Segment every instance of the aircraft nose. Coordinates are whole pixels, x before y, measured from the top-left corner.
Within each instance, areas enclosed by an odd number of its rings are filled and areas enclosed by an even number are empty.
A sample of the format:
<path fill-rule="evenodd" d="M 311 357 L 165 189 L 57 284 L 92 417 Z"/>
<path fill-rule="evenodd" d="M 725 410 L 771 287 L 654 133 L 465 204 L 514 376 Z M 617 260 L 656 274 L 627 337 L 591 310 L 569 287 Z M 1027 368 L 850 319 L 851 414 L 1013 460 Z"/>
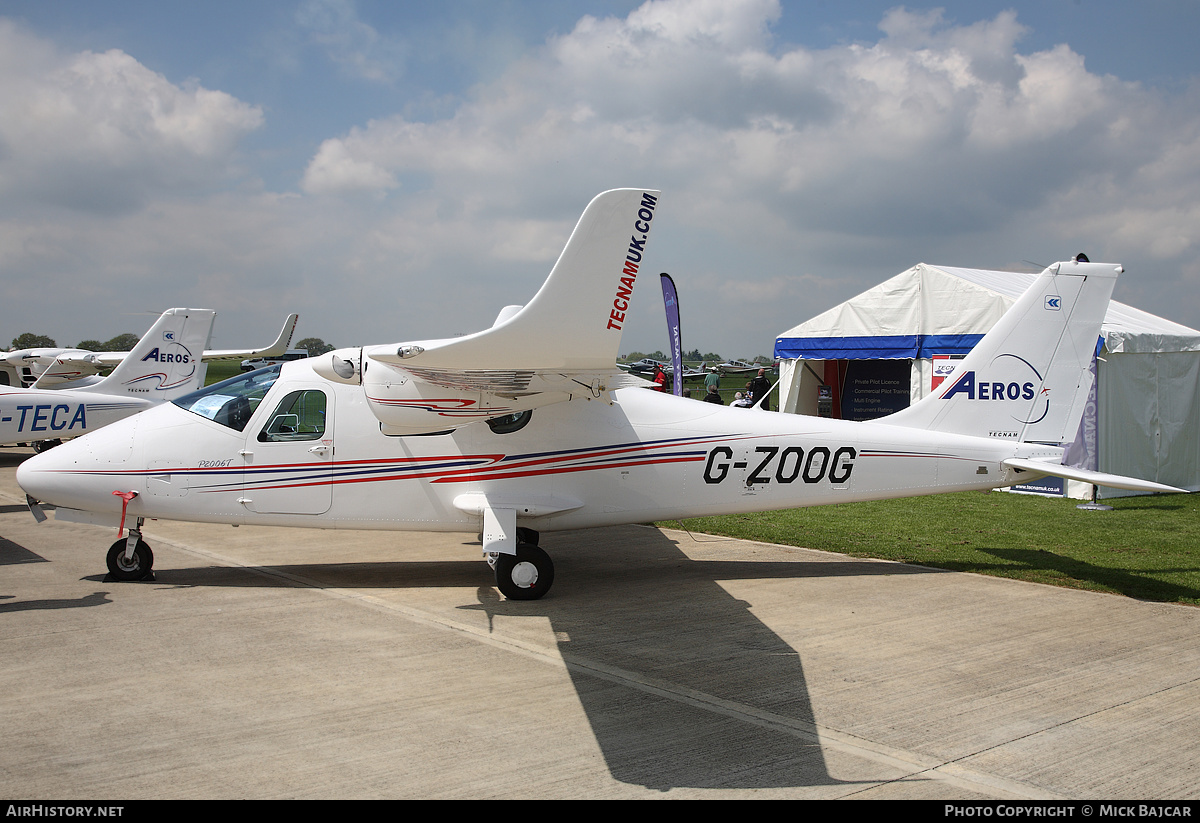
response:
<path fill-rule="evenodd" d="M 99 431 L 62 444 L 26 459 L 16 469 L 16 481 L 22 490 L 37 501 L 56 506 L 95 512 L 107 512 L 114 509 L 120 511 L 120 500 L 112 496 L 112 491 L 129 483 L 121 476 L 129 465 L 113 462 L 114 455 L 129 454 L 134 428 L 120 421 Z"/>
<path fill-rule="evenodd" d="M 41 502 L 54 503 L 55 486 L 51 479 L 60 471 L 61 459 L 54 448 L 26 459 L 16 469 L 15 479 L 21 489 L 28 495 Z"/>
<path fill-rule="evenodd" d="M 63 445 L 30 457 L 23 461 L 16 469 L 16 480 L 21 489 L 28 495 L 41 502 L 60 505 L 76 484 L 71 478 L 70 470 L 74 462 L 64 452 L 73 451 L 68 443 Z"/>

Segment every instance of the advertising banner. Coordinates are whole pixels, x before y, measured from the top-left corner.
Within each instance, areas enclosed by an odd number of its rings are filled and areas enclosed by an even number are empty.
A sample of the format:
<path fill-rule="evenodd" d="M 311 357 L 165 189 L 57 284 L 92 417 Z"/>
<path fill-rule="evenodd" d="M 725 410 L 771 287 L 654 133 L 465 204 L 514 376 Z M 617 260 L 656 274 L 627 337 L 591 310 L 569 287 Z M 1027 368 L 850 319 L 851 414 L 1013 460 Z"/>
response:
<path fill-rule="evenodd" d="M 660 277 L 662 287 L 671 351 L 671 359 L 673 379 L 672 384 L 672 393 L 678 396 L 682 396 L 683 379 L 683 370 L 679 310 L 675 285 L 669 274 L 663 272 Z"/>

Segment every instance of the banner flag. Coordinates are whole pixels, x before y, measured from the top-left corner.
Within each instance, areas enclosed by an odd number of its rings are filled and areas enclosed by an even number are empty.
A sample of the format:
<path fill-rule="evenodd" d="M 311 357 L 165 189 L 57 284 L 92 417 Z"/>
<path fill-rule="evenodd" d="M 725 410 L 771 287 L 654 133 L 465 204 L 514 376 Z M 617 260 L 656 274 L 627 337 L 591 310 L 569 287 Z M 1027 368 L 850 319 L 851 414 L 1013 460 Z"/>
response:
<path fill-rule="evenodd" d="M 1091 384 L 1077 434 L 1074 440 L 1068 447 L 1062 462 L 1066 465 L 1096 471 L 1098 470 L 1098 363 L 1094 357 L 1090 367 Z"/>
<path fill-rule="evenodd" d="M 669 274 L 661 272 L 660 277 L 662 286 L 671 351 L 671 360 L 673 377 L 672 382 L 672 393 L 678 396 L 682 396 L 683 374 L 679 309 L 675 285 Z"/>

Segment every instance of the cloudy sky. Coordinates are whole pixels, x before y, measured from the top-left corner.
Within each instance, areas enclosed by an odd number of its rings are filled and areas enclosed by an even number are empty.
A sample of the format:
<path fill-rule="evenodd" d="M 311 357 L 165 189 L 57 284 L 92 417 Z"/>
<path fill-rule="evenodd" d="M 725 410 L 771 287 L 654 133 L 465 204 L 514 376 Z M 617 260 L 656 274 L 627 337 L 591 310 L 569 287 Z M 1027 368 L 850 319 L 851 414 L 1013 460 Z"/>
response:
<path fill-rule="evenodd" d="M 919 262 L 985 268 L 1042 266 L 1080 252 L 1127 267 L 1115 298 L 1189 326 L 1200 327 L 1200 64 L 1195 47 L 1200 5 L 1192 0 L 1024 0 L 932 6 L 775 0 L 448 0 L 442 3 L 324 0 L 191 3 L 0 0 L 0 345 L 29 330 L 68 344 L 146 328 L 161 309 L 184 305 L 218 310 L 214 346 L 265 342 L 291 310 L 302 314 L 298 333 L 345 346 L 454 335 L 489 326 L 502 305 L 526 301 L 542 283 L 586 202 L 608 187 L 655 187 L 664 192 L 644 270 L 670 271 L 680 289 L 684 346 L 736 357 L 769 354 L 776 334 Z M 654 280 L 641 281 L 621 351 L 666 349 L 661 295 Z"/>

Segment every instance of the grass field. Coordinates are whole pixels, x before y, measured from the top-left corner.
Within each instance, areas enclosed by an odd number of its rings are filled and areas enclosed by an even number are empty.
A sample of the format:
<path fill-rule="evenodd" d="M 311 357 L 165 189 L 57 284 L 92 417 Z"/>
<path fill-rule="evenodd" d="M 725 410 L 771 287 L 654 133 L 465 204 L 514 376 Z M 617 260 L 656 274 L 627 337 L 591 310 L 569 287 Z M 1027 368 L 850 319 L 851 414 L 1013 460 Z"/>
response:
<path fill-rule="evenodd" d="M 205 385 L 209 385 L 224 380 L 242 373 L 240 370 L 240 361 L 236 360 L 228 361 L 214 361 L 209 363 L 207 372 Z"/>
<path fill-rule="evenodd" d="M 1119 594 L 1140 599 L 1200 605 L 1200 499 L 1195 495 L 1157 495 L 1106 500 L 1115 509 L 1109 512 L 1077 510 L 1078 501 L 998 492 L 969 492 L 926 497 L 685 520 L 688 530 L 949 569 Z"/>

